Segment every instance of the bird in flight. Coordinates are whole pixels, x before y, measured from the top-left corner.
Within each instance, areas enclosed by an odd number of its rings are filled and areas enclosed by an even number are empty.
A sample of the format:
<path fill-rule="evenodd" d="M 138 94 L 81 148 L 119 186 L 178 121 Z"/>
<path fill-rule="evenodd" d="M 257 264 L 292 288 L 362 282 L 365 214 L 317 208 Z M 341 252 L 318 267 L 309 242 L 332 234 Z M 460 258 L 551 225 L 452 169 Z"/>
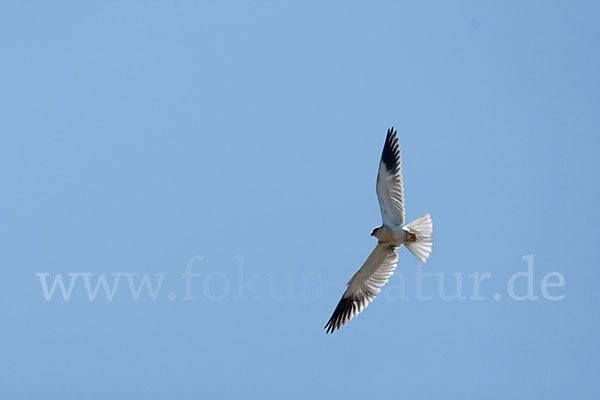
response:
<path fill-rule="evenodd" d="M 381 287 L 385 285 L 397 266 L 398 256 L 395 251 L 403 245 L 422 263 L 426 262 L 432 250 L 433 242 L 431 238 L 433 227 L 431 217 L 427 214 L 404 226 L 405 218 L 401 157 L 397 134 L 393 127 L 388 130 L 383 149 L 377 177 L 376 190 L 383 221 L 382 226 L 375 228 L 370 235 L 378 238 L 378 244 L 361 267 L 348 282 L 346 290 L 325 327 L 327 333 L 331 333 L 340 328 L 366 308 L 379 292 Z"/>

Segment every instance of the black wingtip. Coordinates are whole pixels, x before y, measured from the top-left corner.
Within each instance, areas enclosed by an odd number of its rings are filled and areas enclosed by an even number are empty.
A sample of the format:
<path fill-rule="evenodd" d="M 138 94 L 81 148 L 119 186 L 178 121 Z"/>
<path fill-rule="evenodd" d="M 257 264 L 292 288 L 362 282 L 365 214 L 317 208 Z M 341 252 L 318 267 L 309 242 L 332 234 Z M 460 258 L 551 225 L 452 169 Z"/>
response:
<path fill-rule="evenodd" d="M 390 172 L 395 173 L 399 171 L 400 167 L 400 153 L 399 142 L 397 136 L 397 132 L 393 127 L 390 129 L 388 129 L 384 146 L 381 159 L 384 163 L 386 167 Z"/>
<path fill-rule="evenodd" d="M 357 306 L 356 301 L 350 297 L 342 297 L 335 309 L 331 317 L 323 329 L 326 329 L 326 334 L 333 333 L 336 329 L 338 330 L 347 322 L 352 318 L 353 312 Z"/>

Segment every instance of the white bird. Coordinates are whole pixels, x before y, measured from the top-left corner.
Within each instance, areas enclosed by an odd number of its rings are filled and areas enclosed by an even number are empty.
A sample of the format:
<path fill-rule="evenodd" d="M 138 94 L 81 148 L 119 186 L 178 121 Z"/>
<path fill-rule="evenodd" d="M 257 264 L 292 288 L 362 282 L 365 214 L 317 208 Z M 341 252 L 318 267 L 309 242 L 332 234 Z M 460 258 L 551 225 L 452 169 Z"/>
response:
<path fill-rule="evenodd" d="M 403 227 L 405 219 L 403 192 L 402 169 L 400 151 L 396 130 L 392 128 L 388 130 L 379 166 L 376 189 L 383 221 L 382 226 L 374 229 L 370 235 L 378 238 L 378 244 L 362 266 L 349 281 L 346 290 L 325 327 L 327 333 L 331 333 L 340 328 L 366 308 L 379 292 L 381 287 L 385 285 L 395 269 L 398 257 L 395 251 L 403 245 L 422 263 L 426 262 L 432 250 L 433 243 L 431 237 L 433 230 L 432 221 L 428 213 Z"/>

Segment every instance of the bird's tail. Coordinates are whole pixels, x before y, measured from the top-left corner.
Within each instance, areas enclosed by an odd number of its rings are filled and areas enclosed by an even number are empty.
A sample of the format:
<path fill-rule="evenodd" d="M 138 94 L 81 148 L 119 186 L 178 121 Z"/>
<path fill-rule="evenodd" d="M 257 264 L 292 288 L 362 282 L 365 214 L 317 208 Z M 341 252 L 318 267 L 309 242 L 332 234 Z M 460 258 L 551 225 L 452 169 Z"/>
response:
<path fill-rule="evenodd" d="M 431 236 L 433 232 L 433 224 L 429 214 L 425 214 L 425 215 L 408 224 L 404 228 L 413 234 L 412 239 L 404 243 L 407 248 L 421 263 L 425 263 L 432 251 L 433 243 Z"/>

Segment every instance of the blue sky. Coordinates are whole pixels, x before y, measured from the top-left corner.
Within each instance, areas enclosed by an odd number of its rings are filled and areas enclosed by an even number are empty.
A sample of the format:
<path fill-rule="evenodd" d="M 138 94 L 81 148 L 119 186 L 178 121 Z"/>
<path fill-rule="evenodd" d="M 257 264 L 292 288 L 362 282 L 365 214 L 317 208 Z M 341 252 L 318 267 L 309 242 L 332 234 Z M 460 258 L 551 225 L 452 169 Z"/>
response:
<path fill-rule="evenodd" d="M 0 333 L 0 397 L 13 399 L 232 398 L 358 398 L 463 399 L 598 398 L 599 347 L 597 161 L 600 94 L 599 69 L 600 5 L 596 2 L 327 2 L 36 2 L 5 1 L 0 6 L 0 172 L 1 310 L 4 323 Z M 375 178 L 386 129 L 397 127 L 403 152 L 406 208 L 408 221 L 430 212 L 435 223 L 435 247 L 430 261 L 422 268 L 411 254 L 401 248 L 398 270 L 378 297 L 363 313 L 331 337 L 322 330 L 351 276 L 376 244 L 368 233 L 381 222 L 375 192 Z M 66 296 L 51 286 L 62 278 Z M 462 299 L 443 297 L 455 293 L 459 280 Z M 96 282 L 105 277 L 110 297 Z M 477 297 L 472 280 L 483 277 Z M 537 300 L 515 300 L 528 292 Z"/>

